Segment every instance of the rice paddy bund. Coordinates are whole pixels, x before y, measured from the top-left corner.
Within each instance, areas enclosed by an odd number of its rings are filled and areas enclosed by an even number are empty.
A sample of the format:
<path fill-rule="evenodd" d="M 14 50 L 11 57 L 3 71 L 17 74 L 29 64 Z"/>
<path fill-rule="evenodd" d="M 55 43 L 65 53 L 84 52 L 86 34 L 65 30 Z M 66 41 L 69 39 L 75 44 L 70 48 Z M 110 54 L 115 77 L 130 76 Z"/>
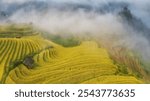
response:
<path fill-rule="evenodd" d="M 119 67 L 115 64 L 114 63 L 111 59 L 106 49 L 103 48 L 98 46 L 98 44 L 94 41 L 84 41 L 79 45 L 71 47 L 64 47 L 49 40 L 42 38 L 42 36 L 38 35 L 29 35 L 31 36 L 11 37 L 6 38 L 2 37 L 0 39 L 0 81 L 1 83 L 12 84 L 106 84 L 111 84 L 138 83 L 142 83 L 144 82 L 140 79 L 133 75 L 124 74 L 120 75 Z"/>

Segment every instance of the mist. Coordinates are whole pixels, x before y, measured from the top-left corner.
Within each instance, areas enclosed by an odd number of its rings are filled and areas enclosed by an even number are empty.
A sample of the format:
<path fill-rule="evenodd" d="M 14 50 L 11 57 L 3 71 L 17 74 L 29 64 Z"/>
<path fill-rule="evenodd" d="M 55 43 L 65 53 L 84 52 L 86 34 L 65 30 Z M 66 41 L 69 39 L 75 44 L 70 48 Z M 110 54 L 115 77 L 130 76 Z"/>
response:
<path fill-rule="evenodd" d="M 0 11 L 5 12 L 5 17 L 0 16 L 0 22 L 11 23 L 31 23 L 38 28 L 46 31 L 52 34 L 61 34 L 65 33 L 72 34 L 77 36 L 82 37 L 86 36 L 87 34 L 97 39 L 102 40 L 109 41 L 111 36 L 116 37 L 118 39 L 113 41 L 116 41 L 112 43 L 112 47 L 120 45 L 126 46 L 128 48 L 135 51 L 139 52 L 142 57 L 142 59 L 146 61 L 150 61 L 150 28 L 150 7 L 149 9 L 150 4 L 149 0 L 112 0 L 2 0 L 0 3 Z M 121 13 L 126 6 L 132 15 L 134 20 L 128 20 L 119 15 L 120 11 Z"/>

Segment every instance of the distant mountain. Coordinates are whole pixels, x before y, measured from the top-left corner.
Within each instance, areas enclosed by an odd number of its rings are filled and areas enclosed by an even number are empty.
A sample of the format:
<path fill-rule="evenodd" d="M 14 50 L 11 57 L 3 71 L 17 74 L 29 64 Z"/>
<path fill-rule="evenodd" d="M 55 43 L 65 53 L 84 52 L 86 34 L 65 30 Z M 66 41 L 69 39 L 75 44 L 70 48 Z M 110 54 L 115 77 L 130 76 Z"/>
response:
<path fill-rule="evenodd" d="M 124 7 L 119 13 L 118 12 L 119 16 L 121 16 L 125 24 L 126 23 L 129 27 L 130 25 L 130 29 L 131 28 L 137 32 L 137 34 L 142 34 L 142 36 L 145 36 L 150 42 L 150 27 L 149 29 L 147 25 L 146 27 L 146 23 L 145 25 L 142 20 L 138 18 L 134 15 L 132 13 L 129 8 L 128 10 L 128 8 L 129 7 Z"/>
<path fill-rule="evenodd" d="M 62 3 L 49 1 L 50 2 L 34 1 L 29 1 L 31 2 L 17 3 L 9 3 L 11 4 L 5 3 L 1 3 L 0 6 L 0 11 L 6 12 L 8 16 L 10 16 L 14 14 L 14 13 L 20 10 L 22 10 L 26 12 L 32 12 L 30 11 L 34 10 L 38 12 L 43 12 L 48 11 L 52 9 L 55 9 L 61 11 L 77 11 L 82 10 L 86 12 L 94 11 L 95 12 L 104 14 L 105 13 L 114 12 L 126 5 L 127 5 L 126 3 L 122 2 L 111 2 L 103 4 L 97 4 L 97 5 L 86 3 L 80 3 L 66 2 Z"/>

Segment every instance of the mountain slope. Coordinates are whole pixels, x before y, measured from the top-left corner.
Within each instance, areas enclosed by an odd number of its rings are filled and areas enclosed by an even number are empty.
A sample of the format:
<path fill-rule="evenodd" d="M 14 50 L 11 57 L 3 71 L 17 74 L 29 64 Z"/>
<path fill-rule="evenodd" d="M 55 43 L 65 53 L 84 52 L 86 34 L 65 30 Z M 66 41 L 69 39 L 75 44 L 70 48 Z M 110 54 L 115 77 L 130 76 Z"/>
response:
<path fill-rule="evenodd" d="M 75 84 L 84 83 L 141 83 L 143 82 L 137 79 L 133 76 L 127 76 L 129 75 L 124 76 L 120 76 L 117 74 L 118 68 L 109 57 L 109 56 L 106 50 L 102 48 L 99 48 L 97 44 L 95 42 L 89 41 L 85 41 L 87 42 L 84 42 L 80 45 L 75 47 L 65 48 L 61 46 L 57 45 L 53 45 L 53 48 L 47 49 L 42 51 L 38 54 L 37 54 L 33 57 L 36 65 L 38 65 L 36 67 L 32 69 L 28 69 L 27 67 L 22 64 L 21 64 L 11 71 L 8 76 L 5 83 L 43 83 L 58 84 L 62 83 L 65 84 L 71 83 Z"/>

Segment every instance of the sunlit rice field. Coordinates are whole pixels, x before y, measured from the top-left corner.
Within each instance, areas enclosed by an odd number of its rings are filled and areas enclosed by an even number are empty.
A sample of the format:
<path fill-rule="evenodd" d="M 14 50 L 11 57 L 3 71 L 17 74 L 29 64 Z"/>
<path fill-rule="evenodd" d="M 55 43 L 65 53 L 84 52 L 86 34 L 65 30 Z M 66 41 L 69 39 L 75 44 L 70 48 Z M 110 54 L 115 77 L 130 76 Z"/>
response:
<path fill-rule="evenodd" d="M 142 83 L 144 82 L 140 79 L 139 79 L 134 76 L 128 75 L 120 76 L 118 72 L 119 67 L 113 63 L 106 49 L 99 47 L 97 43 L 93 41 L 83 41 L 80 45 L 72 47 L 64 47 L 42 38 L 42 37 L 38 35 L 36 36 L 32 36 L 20 38 L 0 38 L 0 74 L 1 82 L 3 83 L 10 84 L 14 83 L 25 84 L 35 84 L 37 83 L 42 84 L 40 83 L 49 84 L 68 84 L 93 83 L 115 83 L 113 84 L 122 83 Z M 31 56 L 34 61 L 34 65 L 33 67 L 29 67 L 24 64 L 22 62 L 27 56 Z"/>

